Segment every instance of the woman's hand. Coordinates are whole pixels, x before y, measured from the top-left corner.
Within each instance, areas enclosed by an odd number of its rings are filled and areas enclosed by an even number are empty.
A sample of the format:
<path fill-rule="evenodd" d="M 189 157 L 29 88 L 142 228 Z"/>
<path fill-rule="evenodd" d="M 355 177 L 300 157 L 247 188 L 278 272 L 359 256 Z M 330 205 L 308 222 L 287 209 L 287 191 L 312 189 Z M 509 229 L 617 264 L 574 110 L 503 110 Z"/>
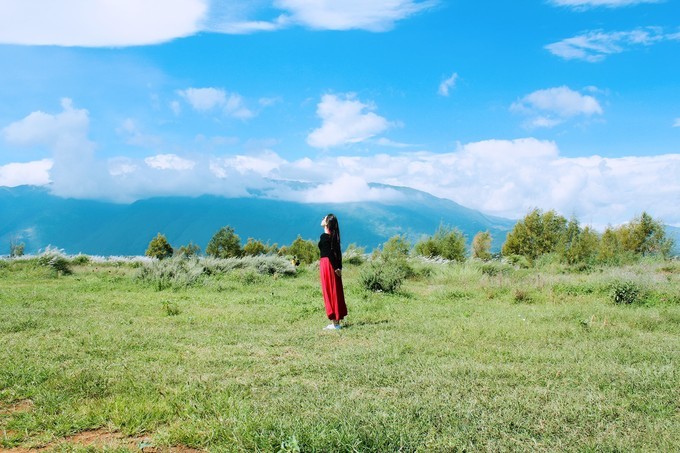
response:
<path fill-rule="evenodd" d="M 335 272 L 336 275 L 341 278 L 342 276 L 342 269 L 336 269 Z"/>

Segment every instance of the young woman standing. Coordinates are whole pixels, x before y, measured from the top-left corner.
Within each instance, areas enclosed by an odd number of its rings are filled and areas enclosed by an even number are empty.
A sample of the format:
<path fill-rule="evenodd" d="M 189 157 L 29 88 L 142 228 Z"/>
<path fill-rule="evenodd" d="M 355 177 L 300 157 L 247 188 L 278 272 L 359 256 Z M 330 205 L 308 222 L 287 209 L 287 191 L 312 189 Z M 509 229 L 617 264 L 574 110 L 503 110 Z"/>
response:
<path fill-rule="evenodd" d="M 324 328 L 328 330 L 341 329 L 340 321 L 347 315 L 347 308 L 345 302 L 342 281 L 342 255 L 340 241 L 340 233 L 338 221 L 334 214 L 329 214 L 322 219 L 321 225 L 324 229 L 324 233 L 321 234 L 318 245 L 320 252 L 320 278 L 325 307 L 327 316 L 332 323 Z"/>

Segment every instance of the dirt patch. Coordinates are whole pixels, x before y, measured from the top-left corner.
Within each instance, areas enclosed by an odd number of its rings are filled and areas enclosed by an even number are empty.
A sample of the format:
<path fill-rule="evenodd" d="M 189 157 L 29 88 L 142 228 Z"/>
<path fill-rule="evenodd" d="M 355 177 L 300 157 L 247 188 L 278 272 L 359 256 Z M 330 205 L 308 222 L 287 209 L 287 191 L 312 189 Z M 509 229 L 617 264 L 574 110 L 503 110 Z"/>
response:
<path fill-rule="evenodd" d="M 33 409 L 33 402 L 27 399 L 26 400 L 22 400 L 14 403 L 7 406 L 0 406 L 0 415 L 11 415 L 15 413 L 22 412 L 27 412 Z"/>
<path fill-rule="evenodd" d="M 98 449 L 111 448 L 109 449 L 122 448 L 126 448 L 130 451 L 149 453 L 200 453 L 203 451 L 183 446 L 163 447 L 155 446 L 150 437 L 127 437 L 120 433 L 107 431 L 104 429 L 97 429 L 82 432 L 50 443 L 43 446 L 31 448 L 24 448 L 20 447 L 8 449 L 0 448 L 0 453 L 29 453 L 42 452 L 50 450 L 60 446 L 72 445 L 82 447 L 92 447 Z"/>

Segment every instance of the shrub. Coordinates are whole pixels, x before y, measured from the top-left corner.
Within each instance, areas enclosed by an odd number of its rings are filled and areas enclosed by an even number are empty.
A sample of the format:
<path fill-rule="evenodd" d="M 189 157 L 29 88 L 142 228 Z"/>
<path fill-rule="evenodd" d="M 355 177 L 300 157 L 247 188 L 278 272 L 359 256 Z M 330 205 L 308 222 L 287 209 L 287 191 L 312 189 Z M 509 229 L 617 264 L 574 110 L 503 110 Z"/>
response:
<path fill-rule="evenodd" d="M 261 241 L 252 238 L 248 238 L 247 242 L 243 248 L 243 254 L 246 256 L 256 256 L 266 254 L 268 249 Z"/>
<path fill-rule="evenodd" d="M 611 300 L 616 304 L 632 304 L 640 301 L 640 297 L 642 293 L 641 288 L 636 283 L 629 281 L 617 281 L 612 284 L 611 291 Z"/>
<path fill-rule="evenodd" d="M 200 247 L 192 242 L 190 240 L 189 244 L 181 246 L 179 248 L 177 251 L 177 255 L 182 257 L 189 258 L 200 255 Z"/>
<path fill-rule="evenodd" d="M 511 272 L 511 267 L 506 264 L 492 262 L 482 264 L 479 268 L 481 273 L 490 277 L 496 276 L 500 274 L 507 274 Z"/>
<path fill-rule="evenodd" d="M 374 261 L 364 268 L 360 274 L 360 282 L 364 288 L 371 291 L 392 293 L 397 291 L 400 287 L 405 277 L 403 269 L 393 263 Z"/>
<path fill-rule="evenodd" d="M 60 274 L 65 275 L 69 275 L 73 273 L 70 267 L 70 263 L 68 259 L 62 251 L 48 246 L 44 252 L 37 259 L 38 264 L 42 266 L 48 267 L 55 271 L 57 276 Z"/>
<path fill-rule="evenodd" d="M 457 229 L 452 229 L 446 225 L 441 225 L 434 235 L 418 242 L 415 247 L 415 251 L 420 255 L 427 257 L 440 257 L 448 260 L 452 260 L 460 262 L 464 261 L 466 253 L 465 238 L 462 232 Z"/>
<path fill-rule="evenodd" d="M 85 265 L 89 263 L 91 261 L 89 256 L 81 254 L 79 254 L 71 259 L 71 264 L 78 265 Z"/>
<path fill-rule="evenodd" d="M 151 284 L 159 291 L 168 288 L 183 288 L 193 285 L 198 282 L 204 272 L 204 268 L 197 259 L 190 260 L 177 258 L 172 259 L 155 261 L 146 264 L 141 267 L 138 273 L 137 278 L 142 281 Z"/>
<path fill-rule="evenodd" d="M 343 263 L 346 263 L 354 265 L 360 265 L 364 263 L 365 259 L 365 249 L 354 244 L 350 244 L 345 251 L 343 255 Z"/>
<path fill-rule="evenodd" d="M 164 235 L 159 232 L 156 237 L 151 240 L 145 253 L 145 255 L 150 257 L 159 259 L 160 260 L 171 257 L 173 255 L 174 251 Z"/>
<path fill-rule="evenodd" d="M 20 243 L 15 240 L 13 238 L 10 242 L 10 257 L 14 258 L 15 257 L 20 257 L 24 255 L 25 248 L 25 244 L 23 243 L 24 242 Z"/>

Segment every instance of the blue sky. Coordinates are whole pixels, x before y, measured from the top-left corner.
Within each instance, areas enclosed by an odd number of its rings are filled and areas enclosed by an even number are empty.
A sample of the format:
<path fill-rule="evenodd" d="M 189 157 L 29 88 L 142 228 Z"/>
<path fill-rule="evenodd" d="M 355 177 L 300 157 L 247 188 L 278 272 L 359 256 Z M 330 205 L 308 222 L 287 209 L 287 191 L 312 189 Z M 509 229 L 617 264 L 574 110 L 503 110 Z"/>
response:
<path fill-rule="evenodd" d="M 518 219 L 534 207 L 553 209 L 597 227 L 624 222 L 645 210 L 669 224 L 680 226 L 680 4 L 675 0 L 521 0 L 516 2 L 420 0 L 257 0 L 246 2 L 207 0 L 61 0 L 3 0 L 0 4 L 0 186 L 47 185 L 55 195 L 129 202 L 152 196 L 213 194 L 244 197 L 255 192 L 274 198 L 310 202 L 390 200 L 400 197 L 395 191 L 368 187 L 371 182 L 413 187 L 490 214 Z M 285 181 L 306 181 L 309 185 L 290 185 Z"/>

